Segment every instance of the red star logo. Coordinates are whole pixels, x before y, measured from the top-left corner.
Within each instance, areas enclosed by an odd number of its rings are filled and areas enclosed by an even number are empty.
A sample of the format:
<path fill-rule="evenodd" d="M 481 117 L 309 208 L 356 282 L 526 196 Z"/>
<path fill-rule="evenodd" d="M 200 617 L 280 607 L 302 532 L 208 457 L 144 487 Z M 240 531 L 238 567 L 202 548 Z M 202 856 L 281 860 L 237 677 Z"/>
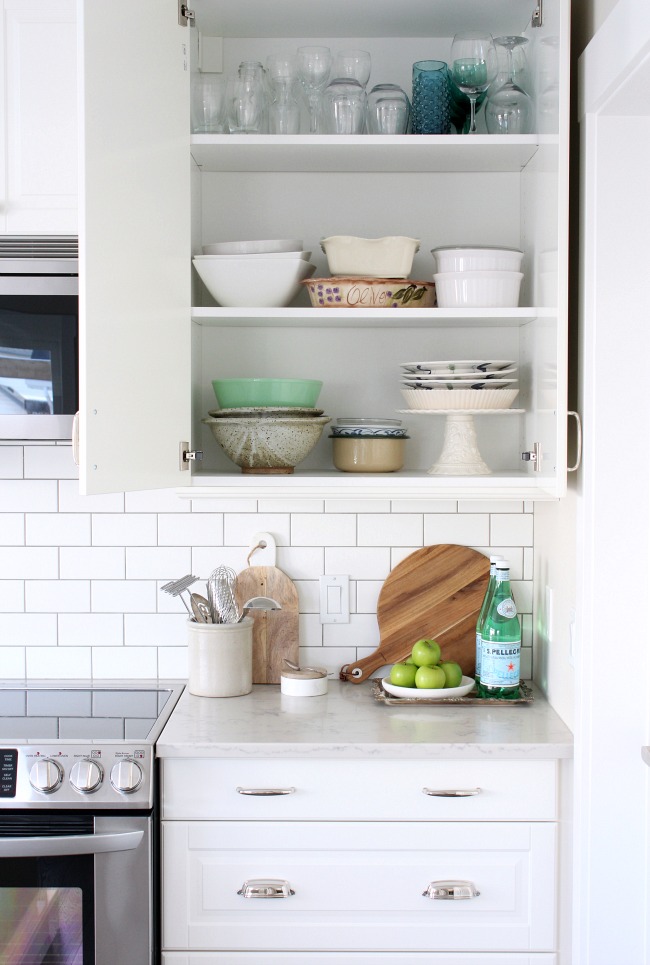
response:
<path fill-rule="evenodd" d="M 511 671 L 515 670 L 514 669 L 514 664 L 510 663 L 508 666 L 508 670 Z"/>

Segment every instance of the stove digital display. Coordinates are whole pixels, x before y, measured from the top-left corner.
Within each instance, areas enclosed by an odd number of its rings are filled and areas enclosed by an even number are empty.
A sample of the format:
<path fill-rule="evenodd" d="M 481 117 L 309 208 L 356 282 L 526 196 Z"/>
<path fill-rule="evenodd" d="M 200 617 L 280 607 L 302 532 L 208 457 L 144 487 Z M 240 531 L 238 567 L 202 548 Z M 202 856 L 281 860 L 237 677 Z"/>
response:
<path fill-rule="evenodd" d="M 16 794 L 17 767 L 18 751 L 15 749 L 0 749 L 0 798 L 14 798 Z"/>

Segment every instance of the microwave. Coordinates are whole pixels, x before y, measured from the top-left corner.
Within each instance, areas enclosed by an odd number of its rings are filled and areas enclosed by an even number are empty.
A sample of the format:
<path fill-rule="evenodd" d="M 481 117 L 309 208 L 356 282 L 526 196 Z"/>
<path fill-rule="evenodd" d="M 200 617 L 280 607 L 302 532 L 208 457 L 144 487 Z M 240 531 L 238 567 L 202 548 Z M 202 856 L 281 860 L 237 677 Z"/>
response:
<path fill-rule="evenodd" d="M 54 440 L 71 438 L 73 417 L 78 408 L 78 242 L 75 236 L 0 236 L 0 439 Z"/>

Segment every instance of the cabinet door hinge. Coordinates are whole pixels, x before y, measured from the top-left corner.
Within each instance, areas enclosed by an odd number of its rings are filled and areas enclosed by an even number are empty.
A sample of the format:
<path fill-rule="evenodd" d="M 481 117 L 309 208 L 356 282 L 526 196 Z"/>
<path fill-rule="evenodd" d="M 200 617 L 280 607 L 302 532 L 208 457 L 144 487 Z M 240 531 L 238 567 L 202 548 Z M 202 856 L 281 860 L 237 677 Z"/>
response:
<path fill-rule="evenodd" d="M 540 28 L 543 24 L 543 0 L 536 0 L 535 8 L 534 8 L 531 20 L 531 26 L 534 28 Z"/>
<path fill-rule="evenodd" d="M 186 3 L 182 2 L 182 0 L 178 0 L 178 19 L 179 25 L 184 26 L 188 25 L 193 26 L 195 22 L 195 12 L 188 7 Z"/>
<path fill-rule="evenodd" d="M 181 441 L 179 444 L 179 470 L 184 471 L 189 470 L 189 464 L 193 461 L 201 461 L 203 458 L 203 451 L 199 450 L 189 450 L 189 443 L 185 441 Z"/>
<path fill-rule="evenodd" d="M 521 454 L 521 460 L 532 463 L 534 471 L 541 471 L 542 452 L 540 443 L 536 442 L 533 446 L 532 450 L 523 452 Z"/>

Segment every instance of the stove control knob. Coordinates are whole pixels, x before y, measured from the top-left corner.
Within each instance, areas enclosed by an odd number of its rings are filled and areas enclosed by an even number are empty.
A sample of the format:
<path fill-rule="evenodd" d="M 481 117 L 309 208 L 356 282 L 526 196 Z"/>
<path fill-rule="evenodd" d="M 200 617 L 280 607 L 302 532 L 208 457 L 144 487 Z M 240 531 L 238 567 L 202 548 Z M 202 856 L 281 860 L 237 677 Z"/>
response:
<path fill-rule="evenodd" d="M 103 771 L 100 765 L 95 761 L 88 759 L 83 759 L 76 762 L 73 766 L 70 773 L 70 783 L 74 789 L 83 794 L 90 794 L 97 790 L 101 784 L 103 779 Z"/>
<path fill-rule="evenodd" d="M 63 780 L 63 768 L 54 760 L 47 758 L 43 758 L 36 761 L 31 768 L 29 779 L 32 786 L 35 790 L 47 794 L 54 792 L 59 788 Z"/>
<path fill-rule="evenodd" d="M 141 767 L 136 761 L 129 759 L 124 759 L 113 765 L 110 775 L 110 780 L 113 787 L 119 792 L 125 794 L 134 793 L 140 786 L 143 779 L 143 773 Z"/>

